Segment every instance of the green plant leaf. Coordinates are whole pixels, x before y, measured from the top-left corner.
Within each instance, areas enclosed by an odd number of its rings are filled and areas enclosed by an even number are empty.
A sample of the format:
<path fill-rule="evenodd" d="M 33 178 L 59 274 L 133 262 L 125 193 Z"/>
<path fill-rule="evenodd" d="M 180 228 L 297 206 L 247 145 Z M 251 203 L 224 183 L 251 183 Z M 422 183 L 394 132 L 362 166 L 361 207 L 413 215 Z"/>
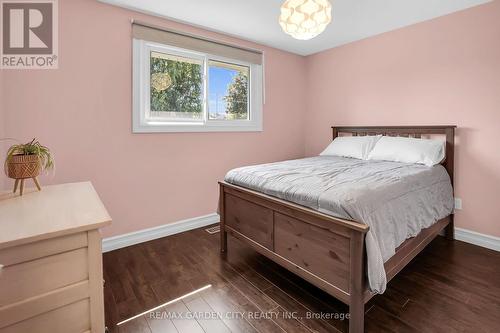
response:
<path fill-rule="evenodd" d="M 19 144 L 13 145 L 8 149 L 4 165 L 5 170 L 7 170 L 7 166 L 12 157 L 18 155 L 35 155 L 39 157 L 42 168 L 42 170 L 48 170 L 53 169 L 54 165 L 54 161 L 49 148 L 40 144 L 34 137 L 30 142 L 23 144 Z"/>

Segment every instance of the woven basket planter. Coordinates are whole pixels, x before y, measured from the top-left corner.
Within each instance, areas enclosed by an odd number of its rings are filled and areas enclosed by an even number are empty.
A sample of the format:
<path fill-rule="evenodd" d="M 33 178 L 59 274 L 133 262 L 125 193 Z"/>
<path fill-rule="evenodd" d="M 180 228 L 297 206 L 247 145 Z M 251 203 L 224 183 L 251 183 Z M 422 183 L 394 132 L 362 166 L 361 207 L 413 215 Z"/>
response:
<path fill-rule="evenodd" d="M 34 178 L 40 175 L 41 169 L 41 165 L 39 157 L 36 155 L 12 155 L 7 164 L 7 173 L 8 177 L 15 179 L 19 179 Z"/>

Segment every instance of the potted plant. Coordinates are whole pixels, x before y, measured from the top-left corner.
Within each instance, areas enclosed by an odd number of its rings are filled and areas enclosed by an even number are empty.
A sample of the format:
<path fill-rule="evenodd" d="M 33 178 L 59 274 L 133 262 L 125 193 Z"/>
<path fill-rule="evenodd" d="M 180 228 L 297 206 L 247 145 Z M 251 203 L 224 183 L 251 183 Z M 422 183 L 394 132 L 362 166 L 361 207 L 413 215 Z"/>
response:
<path fill-rule="evenodd" d="M 39 191 L 41 188 L 37 178 L 43 170 L 49 170 L 53 168 L 54 162 L 50 150 L 46 147 L 42 145 L 35 139 L 34 139 L 29 142 L 24 144 L 18 144 L 11 146 L 8 150 L 4 165 L 7 176 L 11 178 L 15 179 L 14 189 L 14 193 L 16 192 L 19 185 L 20 185 L 20 195 L 23 195 L 24 185 L 25 179 L 32 178 Z"/>

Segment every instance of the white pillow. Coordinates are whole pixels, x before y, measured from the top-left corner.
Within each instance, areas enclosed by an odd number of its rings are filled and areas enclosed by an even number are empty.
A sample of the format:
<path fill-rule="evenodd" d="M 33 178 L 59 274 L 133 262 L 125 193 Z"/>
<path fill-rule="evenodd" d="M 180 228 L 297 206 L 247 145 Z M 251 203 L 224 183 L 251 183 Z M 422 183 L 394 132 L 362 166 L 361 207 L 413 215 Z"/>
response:
<path fill-rule="evenodd" d="M 383 160 L 408 163 L 424 164 L 428 166 L 432 166 L 438 164 L 444 160 L 445 156 L 445 148 L 444 141 L 440 140 L 396 137 L 383 136 L 376 144 L 372 151 L 368 154 L 368 160 Z"/>
<path fill-rule="evenodd" d="M 369 152 L 372 150 L 376 143 L 382 136 L 378 135 L 379 136 L 344 136 L 335 138 L 327 147 L 324 151 L 320 153 L 320 156 L 338 156 L 355 158 L 360 159 L 367 159 Z"/>

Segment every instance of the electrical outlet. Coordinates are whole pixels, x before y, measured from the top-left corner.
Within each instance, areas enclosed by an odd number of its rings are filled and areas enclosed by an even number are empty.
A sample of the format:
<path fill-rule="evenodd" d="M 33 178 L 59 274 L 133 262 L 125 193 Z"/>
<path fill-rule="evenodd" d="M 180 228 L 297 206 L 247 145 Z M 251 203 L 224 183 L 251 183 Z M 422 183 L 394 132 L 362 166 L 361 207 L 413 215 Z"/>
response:
<path fill-rule="evenodd" d="M 462 210 L 462 199 L 460 198 L 455 198 L 454 201 L 454 209 L 457 210 Z"/>

